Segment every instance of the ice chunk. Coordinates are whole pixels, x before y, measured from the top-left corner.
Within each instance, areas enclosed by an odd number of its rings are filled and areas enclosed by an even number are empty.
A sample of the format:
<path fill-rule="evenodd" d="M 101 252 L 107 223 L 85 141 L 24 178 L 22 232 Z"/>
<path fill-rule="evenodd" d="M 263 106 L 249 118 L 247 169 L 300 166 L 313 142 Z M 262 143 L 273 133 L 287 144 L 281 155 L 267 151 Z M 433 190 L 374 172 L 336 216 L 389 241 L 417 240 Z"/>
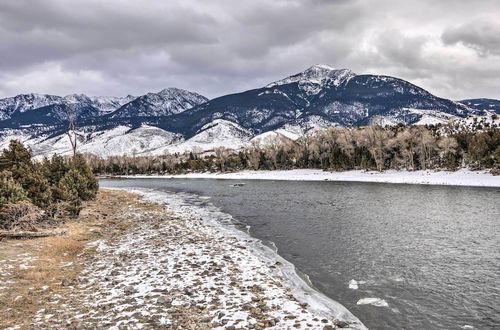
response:
<path fill-rule="evenodd" d="M 366 305 L 368 304 L 379 307 L 388 307 L 388 303 L 383 299 L 379 298 L 363 298 L 358 300 L 357 305 Z"/>

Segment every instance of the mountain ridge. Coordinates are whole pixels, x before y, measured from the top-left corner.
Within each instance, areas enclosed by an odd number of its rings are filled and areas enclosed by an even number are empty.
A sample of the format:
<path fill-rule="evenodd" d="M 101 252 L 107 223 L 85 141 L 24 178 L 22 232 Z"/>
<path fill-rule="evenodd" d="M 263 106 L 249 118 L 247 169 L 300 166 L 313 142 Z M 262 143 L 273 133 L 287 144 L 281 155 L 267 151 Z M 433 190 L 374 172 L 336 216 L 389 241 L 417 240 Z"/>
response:
<path fill-rule="evenodd" d="M 23 100 L 20 96 L 0 100 L 0 115 L 10 113 L 10 118 L 3 120 L 0 116 L 0 141 L 16 135 L 41 147 L 37 149 L 41 153 L 45 152 L 51 139 L 61 136 L 67 128 L 67 111 L 75 111 L 78 116 L 78 125 L 89 143 L 97 146 L 100 137 L 108 136 L 110 140 L 102 145 L 117 146 L 123 151 L 128 136 L 135 146 L 143 151 L 158 150 L 180 152 L 183 147 L 194 147 L 198 144 L 206 147 L 223 146 L 225 138 L 228 146 L 248 142 L 253 138 L 268 132 L 280 131 L 291 136 L 300 136 L 312 131 L 330 126 L 354 126 L 367 125 L 375 122 L 387 124 L 434 124 L 457 118 L 462 118 L 486 113 L 485 109 L 474 109 L 474 103 L 466 104 L 438 97 L 418 86 L 399 78 L 381 75 L 357 74 L 348 69 L 336 69 L 330 66 L 318 64 L 298 73 L 270 83 L 262 87 L 241 92 L 221 96 L 210 100 L 200 94 L 176 88 L 167 88 L 155 93 L 149 93 L 136 97 L 121 98 L 105 97 L 91 97 L 81 94 L 72 94 L 62 97 L 40 94 L 23 94 L 27 104 L 15 103 L 12 99 Z M 155 135 L 162 136 L 165 145 L 156 149 L 148 147 Z M 161 144 L 156 140 L 153 144 L 157 146 Z M 17 104 L 17 110 L 11 104 Z"/>

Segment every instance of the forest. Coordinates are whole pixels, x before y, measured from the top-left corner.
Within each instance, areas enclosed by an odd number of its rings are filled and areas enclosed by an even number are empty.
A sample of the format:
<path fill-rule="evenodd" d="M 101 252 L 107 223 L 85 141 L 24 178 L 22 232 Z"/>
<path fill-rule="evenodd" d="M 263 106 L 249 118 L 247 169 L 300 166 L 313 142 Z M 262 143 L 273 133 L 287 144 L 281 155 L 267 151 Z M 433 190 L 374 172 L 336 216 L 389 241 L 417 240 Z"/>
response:
<path fill-rule="evenodd" d="M 391 169 L 396 170 L 448 170 L 453 171 L 461 168 L 478 169 L 490 169 L 493 174 L 500 174 L 500 129 L 496 125 L 476 127 L 472 130 L 458 130 L 448 126 L 438 125 L 412 126 L 372 126 L 349 128 L 331 128 L 310 134 L 294 141 L 279 135 L 260 141 L 254 141 L 248 146 L 235 151 L 221 147 L 209 152 L 201 152 L 194 150 L 185 153 L 167 154 L 156 156 L 139 155 L 102 158 L 92 155 L 86 155 L 88 163 L 97 175 L 170 174 L 176 174 L 192 172 L 227 172 L 245 170 L 281 170 L 303 168 L 321 169 L 330 171 L 363 170 L 371 170 L 382 171 Z"/>

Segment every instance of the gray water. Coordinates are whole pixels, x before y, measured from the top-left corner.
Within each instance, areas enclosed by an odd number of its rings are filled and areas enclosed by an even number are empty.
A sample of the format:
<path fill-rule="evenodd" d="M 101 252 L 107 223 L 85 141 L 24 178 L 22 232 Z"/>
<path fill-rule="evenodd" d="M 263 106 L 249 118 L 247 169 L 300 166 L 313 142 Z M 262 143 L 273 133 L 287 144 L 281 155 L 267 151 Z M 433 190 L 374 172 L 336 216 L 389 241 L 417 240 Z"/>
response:
<path fill-rule="evenodd" d="M 274 242 L 280 255 L 294 264 L 299 270 L 307 275 L 317 289 L 345 306 L 370 329 L 460 329 L 467 325 L 480 329 L 500 329 L 500 188 L 486 188 L 368 183 L 312 182 L 194 179 L 101 179 L 101 187 L 141 187 L 176 192 L 187 192 L 210 197 L 212 203 L 231 215 L 238 222 L 250 226 L 250 234 L 266 242 Z M 359 299 L 368 297 L 382 298 L 388 303 L 388 307 L 356 304 Z M 367 282 L 359 285 L 359 290 L 348 289 L 348 282 L 353 279 Z M 232 186 L 242 182 L 244 186 Z"/>

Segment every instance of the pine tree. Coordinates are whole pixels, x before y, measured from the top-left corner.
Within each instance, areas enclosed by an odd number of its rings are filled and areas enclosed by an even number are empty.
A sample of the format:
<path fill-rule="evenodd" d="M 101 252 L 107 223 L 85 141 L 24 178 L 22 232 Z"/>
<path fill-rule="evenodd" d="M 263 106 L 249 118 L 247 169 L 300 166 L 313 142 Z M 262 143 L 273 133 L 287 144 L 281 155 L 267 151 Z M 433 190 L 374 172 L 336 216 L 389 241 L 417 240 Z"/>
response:
<path fill-rule="evenodd" d="M 5 171 L 0 173 L 0 209 L 6 207 L 6 205 L 23 201 L 28 200 L 28 196 L 21 186 L 12 179 L 11 173 Z"/>

